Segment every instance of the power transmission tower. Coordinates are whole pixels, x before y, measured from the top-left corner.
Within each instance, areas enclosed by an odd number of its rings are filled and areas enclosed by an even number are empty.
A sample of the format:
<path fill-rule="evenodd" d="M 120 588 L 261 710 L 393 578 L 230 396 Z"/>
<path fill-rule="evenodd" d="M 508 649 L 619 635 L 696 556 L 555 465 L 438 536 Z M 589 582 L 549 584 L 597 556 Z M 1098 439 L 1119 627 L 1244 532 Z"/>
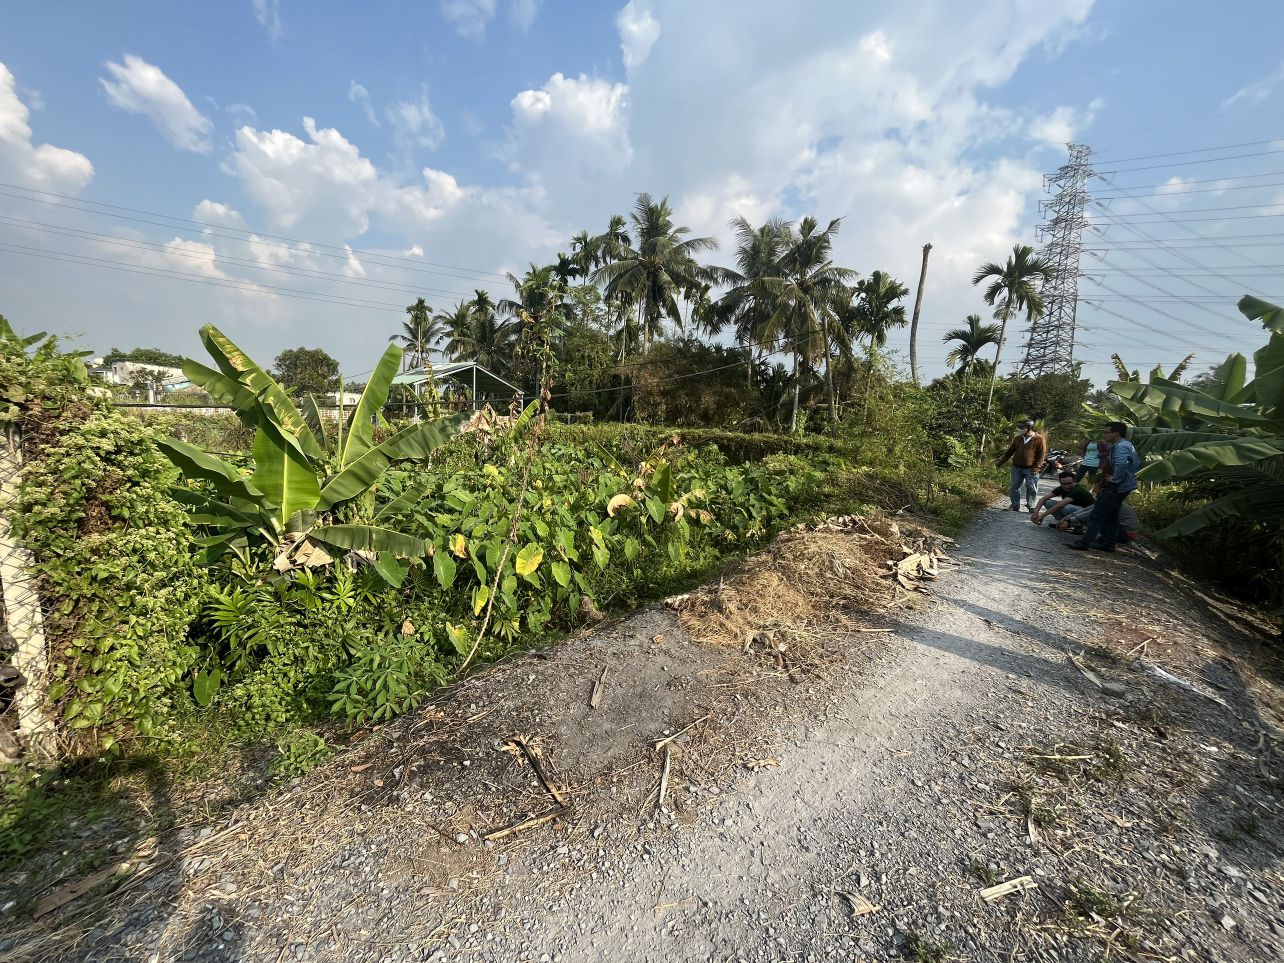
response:
<path fill-rule="evenodd" d="M 1018 369 L 1020 375 L 1030 377 L 1074 371 L 1074 351 L 1076 334 L 1077 292 L 1085 208 L 1089 198 L 1087 183 L 1093 172 L 1089 159 L 1092 152 L 1086 145 L 1069 144 L 1069 161 L 1053 174 L 1045 176 L 1045 188 L 1052 196 L 1040 203 L 1040 209 L 1047 219 L 1038 229 L 1039 236 L 1045 243 L 1039 255 L 1052 266 L 1052 275 L 1041 288 L 1046 313 L 1029 326 L 1024 359 Z"/>

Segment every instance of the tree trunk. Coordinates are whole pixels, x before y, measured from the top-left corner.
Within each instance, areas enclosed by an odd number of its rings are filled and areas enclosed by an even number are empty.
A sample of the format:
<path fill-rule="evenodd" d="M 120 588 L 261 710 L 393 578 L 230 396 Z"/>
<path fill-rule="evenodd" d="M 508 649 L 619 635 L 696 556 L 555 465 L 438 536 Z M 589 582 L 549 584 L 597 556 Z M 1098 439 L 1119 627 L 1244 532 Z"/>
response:
<path fill-rule="evenodd" d="M 832 368 L 832 360 L 828 333 L 827 318 L 823 312 L 821 318 L 821 323 L 824 352 L 830 421 L 830 437 L 835 439 L 837 419 Z"/>
<path fill-rule="evenodd" d="M 1005 340 L 1006 328 L 1011 311 L 1011 305 L 1006 303 L 1001 312 L 1001 327 L 999 339 L 996 349 L 996 356 L 988 390 L 985 411 L 985 422 L 983 426 L 980 445 L 979 458 L 983 460 L 987 436 L 986 428 L 992 407 L 993 396 L 999 370 L 1001 355 Z"/>
<path fill-rule="evenodd" d="M 928 243 L 923 246 L 921 271 L 912 315 L 910 337 L 910 360 L 913 384 L 918 388 L 921 384 L 920 375 L 917 358 L 917 336 L 929 254 L 932 246 Z"/>
<path fill-rule="evenodd" d="M 36 586 L 33 556 L 11 534 L 10 512 L 18 493 L 22 457 L 18 431 L 14 428 L 7 438 L 0 438 L 0 588 L 3 592 L 5 627 L 14 640 L 15 648 L 10 657 L 10 663 L 23 677 L 14 699 L 18 734 L 30 750 L 49 750 L 53 732 L 52 724 L 44 709 L 49 676 L 48 655 L 43 628 L 42 609 Z"/>
<path fill-rule="evenodd" d="M 800 399 L 799 362 L 799 354 L 796 348 L 793 352 L 793 378 L 794 382 L 793 389 L 792 406 L 790 424 L 790 434 L 795 434 L 797 430 Z"/>

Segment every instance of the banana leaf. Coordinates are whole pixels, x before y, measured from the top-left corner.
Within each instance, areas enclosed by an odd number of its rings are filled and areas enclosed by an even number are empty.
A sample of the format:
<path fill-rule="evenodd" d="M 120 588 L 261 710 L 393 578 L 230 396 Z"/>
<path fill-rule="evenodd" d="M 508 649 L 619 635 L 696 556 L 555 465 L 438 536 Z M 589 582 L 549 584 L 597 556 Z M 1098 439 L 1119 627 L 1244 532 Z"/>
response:
<path fill-rule="evenodd" d="M 390 387 L 400 365 L 403 355 L 402 348 L 390 343 L 373 371 L 363 390 L 362 394 L 347 422 L 343 443 L 338 455 L 338 465 L 341 470 L 372 448 L 374 421 L 386 402 Z"/>
<path fill-rule="evenodd" d="M 283 388 L 261 368 L 243 351 L 213 325 L 205 325 L 200 330 L 200 337 L 207 350 L 225 375 L 236 380 L 255 393 L 264 408 L 270 411 L 286 432 L 298 438 L 300 445 L 308 456 L 320 460 L 325 459 L 325 453 L 300 412 Z"/>
<path fill-rule="evenodd" d="M 255 466 L 253 482 L 273 508 L 275 521 L 282 528 L 297 511 L 316 509 L 320 493 L 318 478 L 313 466 L 294 441 L 270 418 L 263 418 L 256 429 L 253 447 Z"/>
<path fill-rule="evenodd" d="M 1192 535 L 1214 524 L 1228 520 L 1265 521 L 1284 517 L 1284 485 L 1264 485 L 1245 489 L 1222 497 L 1185 516 L 1156 534 L 1166 538 Z"/>
<path fill-rule="evenodd" d="M 1231 437 L 1224 433 L 1191 431 L 1161 427 L 1150 427 L 1138 426 L 1131 430 L 1130 437 L 1140 452 L 1153 455 L 1165 455 L 1200 443 L 1223 441 Z"/>
<path fill-rule="evenodd" d="M 1144 403 L 1159 411 L 1171 411 L 1216 421 L 1225 421 L 1242 425 L 1269 424 L 1269 419 L 1248 408 L 1222 401 L 1206 393 L 1193 388 L 1165 380 L 1159 380 L 1146 384 L 1127 382 L 1110 382 L 1110 390 L 1122 399 Z"/>
<path fill-rule="evenodd" d="M 368 525 L 343 524 L 317 527 L 310 532 L 311 537 L 325 544 L 338 548 L 356 551 L 383 552 L 402 558 L 420 558 L 426 553 L 426 544 L 423 539 L 390 529 Z"/>
<path fill-rule="evenodd" d="M 1142 480 L 1158 482 L 1184 477 L 1203 470 L 1246 466 L 1284 454 L 1284 439 L 1223 436 L 1218 440 L 1202 442 L 1171 453 L 1164 459 L 1146 466 L 1137 476 Z"/>
<path fill-rule="evenodd" d="M 301 412 L 310 429 L 327 455 L 329 455 L 329 445 L 318 404 L 313 394 L 309 393 L 302 400 Z"/>
<path fill-rule="evenodd" d="M 375 485 L 390 465 L 398 461 L 424 458 L 455 435 L 465 416 L 461 414 L 435 421 L 407 427 L 380 445 L 369 449 L 348 466 L 328 479 L 320 492 L 320 497 L 315 506 L 318 510 L 328 510 L 363 493 Z"/>
<path fill-rule="evenodd" d="M 264 497 L 264 492 L 239 472 L 236 468 L 217 456 L 211 455 L 197 447 L 170 436 L 166 436 L 157 440 L 157 445 L 166 456 L 185 477 L 208 481 L 223 495 L 242 497 L 260 503 Z"/>
<path fill-rule="evenodd" d="M 1246 384 L 1247 372 L 1247 361 L 1244 355 L 1240 353 L 1231 353 L 1221 366 L 1217 397 L 1224 402 L 1239 403 L 1243 401 L 1242 396 Z"/>
<path fill-rule="evenodd" d="M 1251 320 L 1260 320 L 1266 328 L 1277 334 L 1284 334 L 1284 308 L 1269 302 L 1250 295 L 1245 295 L 1237 303 L 1237 307 L 1241 313 Z"/>
<path fill-rule="evenodd" d="M 184 362 L 183 370 L 187 378 L 207 392 L 215 403 L 231 406 L 239 418 L 250 427 L 256 427 L 258 411 L 255 392 L 232 377 L 195 361 L 189 359 Z"/>
<path fill-rule="evenodd" d="M 1245 399 L 1253 402 L 1258 409 L 1271 416 L 1284 432 L 1284 334 L 1274 334 L 1268 343 L 1254 353 L 1255 378 L 1243 391 Z"/>

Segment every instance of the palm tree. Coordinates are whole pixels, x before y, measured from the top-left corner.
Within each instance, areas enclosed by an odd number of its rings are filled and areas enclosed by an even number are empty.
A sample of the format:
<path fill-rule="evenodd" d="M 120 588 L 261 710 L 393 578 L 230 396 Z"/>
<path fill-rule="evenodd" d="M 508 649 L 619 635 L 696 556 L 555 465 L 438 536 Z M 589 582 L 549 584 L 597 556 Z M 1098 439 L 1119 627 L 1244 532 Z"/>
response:
<path fill-rule="evenodd" d="M 995 308 L 994 317 L 1001 322 L 985 412 L 987 420 L 991 409 L 994 389 L 998 374 L 1008 321 L 1023 310 L 1028 321 L 1032 322 L 1043 316 L 1044 306 L 1040 291 L 1041 283 L 1049 280 L 1053 270 L 1049 263 L 1035 254 L 1031 245 L 1014 245 L 1012 254 L 1003 266 L 991 262 L 981 265 L 972 279 L 974 285 L 992 278 L 983 295 L 984 302 Z M 985 443 L 984 431 L 982 437 L 982 451 Z"/>
<path fill-rule="evenodd" d="M 783 336 L 789 340 L 792 354 L 794 379 L 790 431 L 797 431 L 800 390 L 800 363 L 809 368 L 814 366 L 818 351 L 824 354 L 831 434 L 836 434 L 837 415 L 833 386 L 832 358 L 830 347 L 830 323 L 838 324 L 838 313 L 851 294 L 846 283 L 855 277 L 855 271 L 834 265 L 831 259 L 833 238 L 840 228 L 841 219 L 833 219 L 824 230 L 819 230 L 816 219 L 809 216 L 801 220 L 796 230 L 787 226 L 783 235 L 779 276 L 762 277 L 755 282 L 762 295 L 773 303 L 773 311 L 762 333 L 767 338 Z"/>
<path fill-rule="evenodd" d="M 871 349 L 885 346 L 890 329 L 906 326 L 907 320 L 904 305 L 895 303 L 908 295 L 908 288 L 885 272 L 876 270 L 869 277 L 858 282 L 855 287 L 855 297 L 851 303 L 851 309 L 845 318 L 850 328 L 849 333 L 854 339 L 863 335 L 869 338 Z"/>
<path fill-rule="evenodd" d="M 469 360 L 497 373 L 508 370 L 512 357 L 513 327 L 500 320 L 494 303 L 486 291 L 476 289 L 474 298 L 461 304 L 451 315 L 452 323 L 446 350 L 454 360 Z"/>
<path fill-rule="evenodd" d="M 736 269 L 722 268 L 713 269 L 719 282 L 729 287 L 716 303 L 716 312 L 720 319 L 733 325 L 736 339 L 745 345 L 750 362 L 747 366 L 747 383 L 752 383 L 754 350 L 753 345 L 759 341 L 775 309 L 774 301 L 757 282 L 766 277 L 779 277 L 785 236 L 790 224 L 775 218 L 755 229 L 744 217 L 740 216 L 729 222 L 737 241 L 735 255 Z"/>
<path fill-rule="evenodd" d="M 641 193 L 631 216 L 636 236 L 636 248 L 618 240 L 610 241 L 611 262 L 597 269 L 591 277 L 592 282 L 605 284 L 607 298 L 626 291 L 634 296 L 639 310 L 645 350 L 649 352 L 653 338 L 662 330 L 662 316 L 681 326 L 682 314 L 677 300 L 681 293 L 707 280 L 704 271 L 693 258 L 697 252 L 716 250 L 718 241 L 710 237 L 688 237 L 691 229 L 675 225 L 667 197 L 656 203 L 648 193 Z"/>
<path fill-rule="evenodd" d="M 963 377 L 968 377 L 979 359 L 979 354 L 986 346 L 999 344 L 1001 331 L 1000 326 L 995 324 L 983 324 L 979 315 L 971 314 L 965 320 L 968 327 L 952 329 L 943 336 L 943 343 L 960 342 L 949 353 L 946 358 L 946 363 L 952 367 L 958 369 Z"/>
<path fill-rule="evenodd" d="M 430 307 L 423 298 L 418 298 L 415 303 L 407 307 L 405 311 L 409 318 L 403 325 L 403 331 L 390 337 L 388 341 L 400 341 L 407 350 L 404 362 L 407 368 L 423 367 L 428 355 L 447 335 L 448 331 L 440 316 L 432 316 Z"/>
<path fill-rule="evenodd" d="M 538 267 L 532 263 L 522 279 L 508 272 L 507 276 L 514 289 L 517 298 L 501 300 L 495 307 L 498 317 L 508 318 L 516 345 L 516 353 L 521 354 L 528 340 L 546 341 L 563 332 L 567 321 L 564 308 L 565 284 L 559 277 L 556 266 Z M 535 390 L 542 390 L 545 372 L 544 358 L 540 356 L 536 366 Z"/>

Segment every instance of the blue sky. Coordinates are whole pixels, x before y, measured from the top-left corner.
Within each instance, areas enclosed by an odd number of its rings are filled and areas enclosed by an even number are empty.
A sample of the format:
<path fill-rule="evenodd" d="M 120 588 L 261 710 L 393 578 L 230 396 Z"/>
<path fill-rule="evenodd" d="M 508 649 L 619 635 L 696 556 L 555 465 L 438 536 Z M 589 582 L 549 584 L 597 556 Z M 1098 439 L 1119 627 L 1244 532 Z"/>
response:
<path fill-rule="evenodd" d="M 942 332 L 984 308 L 968 278 L 979 261 L 1002 259 L 1015 241 L 1035 243 L 1043 174 L 1061 163 L 1067 139 L 1092 145 L 1105 176 L 1090 187 L 1114 198 L 1089 236 L 1080 355 L 1094 380 L 1105 381 L 1112 349 L 1136 366 L 1170 365 L 1193 349 L 1200 365 L 1259 343 L 1258 330 L 1233 311 L 1242 292 L 1284 297 L 1284 151 L 1284 14 L 1276 3 L 1239 2 L 1217 10 L 1191 2 L 931 2 L 880 4 L 811 0 L 789 8 L 758 2 L 455 0 L 368 4 L 263 0 L 211 4 L 0 2 L 0 204 L 0 311 L 24 328 L 69 332 L 94 350 L 147 344 L 198 355 L 197 326 L 212 320 L 263 360 L 299 343 L 327 348 L 354 375 L 369 367 L 417 292 L 442 309 L 479 286 L 502 292 L 500 272 L 552 258 L 581 227 L 597 232 L 640 191 L 669 195 L 682 224 L 725 238 L 730 217 L 845 217 L 837 256 L 861 273 L 883 268 L 914 286 L 922 242 L 933 242 L 920 351 L 930 375 L 943 371 Z M 1006 355 L 1019 356 L 1019 330 Z"/>

